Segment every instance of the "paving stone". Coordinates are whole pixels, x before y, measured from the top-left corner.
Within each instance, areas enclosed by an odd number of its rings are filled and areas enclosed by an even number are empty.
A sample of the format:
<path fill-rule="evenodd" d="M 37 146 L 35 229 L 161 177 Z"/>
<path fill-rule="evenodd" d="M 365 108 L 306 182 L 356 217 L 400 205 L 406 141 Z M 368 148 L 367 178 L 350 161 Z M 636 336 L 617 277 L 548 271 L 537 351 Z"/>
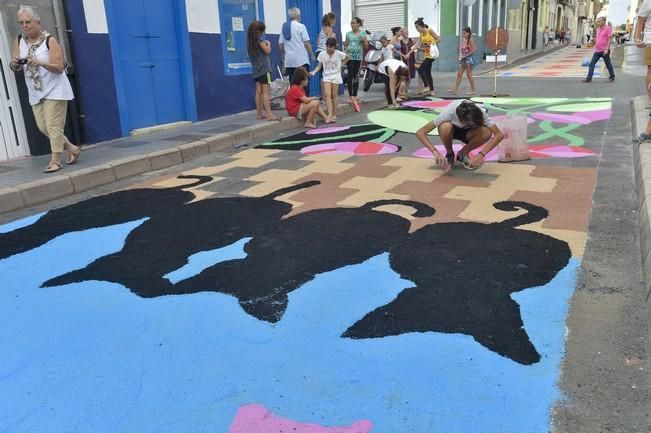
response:
<path fill-rule="evenodd" d="M 170 167 L 174 165 L 182 163 L 183 161 L 181 154 L 181 151 L 177 148 L 172 148 L 159 151 L 148 154 L 151 164 L 152 170 L 157 170 Z"/>
<path fill-rule="evenodd" d="M 20 209 L 24 206 L 24 202 L 19 190 L 16 188 L 4 188 L 0 190 L 0 213 L 9 212 L 15 210 Z"/>
<path fill-rule="evenodd" d="M 151 171 L 151 162 L 149 158 L 143 155 L 140 155 L 122 159 L 110 163 L 115 174 L 116 180 L 120 180 Z"/>
<path fill-rule="evenodd" d="M 222 133 L 210 136 L 203 140 L 208 144 L 209 152 L 211 153 L 215 153 L 226 150 L 231 148 L 233 144 L 233 139 L 231 134 Z"/>
<path fill-rule="evenodd" d="M 56 199 L 65 196 L 70 195 L 74 193 L 74 188 L 70 177 L 65 175 L 54 175 L 22 185 L 19 189 L 25 206 L 27 207 Z"/>
<path fill-rule="evenodd" d="M 78 170 L 70 174 L 69 176 L 74 188 L 74 192 L 80 192 L 113 182 L 117 179 L 111 165 L 105 164 L 107 165 L 95 166 Z"/>
<path fill-rule="evenodd" d="M 179 149 L 184 162 L 190 161 L 204 156 L 207 156 L 210 152 L 209 146 L 207 142 L 202 140 L 197 141 L 177 146 Z"/>
<path fill-rule="evenodd" d="M 239 146 L 252 144 L 254 140 L 253 132 L 249 129 L 245 127 L 244 131 L 233 134 L 233 146 Z"/>

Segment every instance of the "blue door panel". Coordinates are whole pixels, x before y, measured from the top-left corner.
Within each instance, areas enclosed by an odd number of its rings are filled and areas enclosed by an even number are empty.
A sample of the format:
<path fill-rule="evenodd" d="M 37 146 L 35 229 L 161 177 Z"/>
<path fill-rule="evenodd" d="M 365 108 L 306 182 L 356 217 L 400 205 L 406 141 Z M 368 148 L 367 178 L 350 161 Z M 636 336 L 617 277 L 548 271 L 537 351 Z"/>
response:
<path fill-rule="evenodd" d="M 169 123 L 186 119 L 179 47 L 176 30 L 178 25 L 174 11 L 173 0 L 144 0 L 145 5 L 150 11 L 147 18 L 147 25 L 150 36 L 149 40 L 150 58 L 154 66 L 152 70 L 158 122 L 162 124 Z"/>
<path fill-rule="evenodd" d="M 177 31 L 178 27 L 176 7 L 176 0 L 111 0 L 118 51 L 124 98 L 128 129 L 135 129 L 187 119 L 185 104 L 184 83 L 181 68 L 181 57 Z"/>
<path fill-rule="evenodd" d="M 320 31 L 321 20 L 322 16 L 322 2 L 314 0 L 287 0 L 287 8 L 296 7 L 300 8 L 301 14 L 300 21 L 307 27 L 310 38 L 310 42 L 315 53 L 317 37 Z M 315 96 L 320 94 L 320 83 L 316 79 L 311 79 L 309 85 L 310 95 Z"/>
<path fill-rule="evenodd" d="M 155 65 L 152 83 L 155 94 L 156 108 L 158 123 L 162 124 L 174 122 L 186 119 L 185 114 L 183 89 L 180 84 L 179 65 L 178 61 L 158 60 Z"/>
<path fill-rule="evenodd" d="M 121 70 L 124 77 L 128 77 L 123 83 L 125 92 L 127 96 L 129 129 L 134 129 L 141 128 L 157 124 L 157 120 L 154 87 L 152 81 L 151 68 L 143 68 L 143 61 L 137 60 L 125 60 L 121 62 Z"/>

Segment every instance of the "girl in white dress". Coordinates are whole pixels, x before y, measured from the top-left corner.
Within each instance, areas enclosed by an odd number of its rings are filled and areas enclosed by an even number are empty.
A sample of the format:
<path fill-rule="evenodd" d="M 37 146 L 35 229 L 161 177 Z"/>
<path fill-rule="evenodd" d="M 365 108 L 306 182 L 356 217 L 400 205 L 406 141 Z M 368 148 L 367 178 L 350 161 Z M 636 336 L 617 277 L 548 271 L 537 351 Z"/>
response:
<path fill-rule="evenodd" d="M 338 90 L 343 81 L 341 74 L 342 64 L 346 63 L 347 57 L 345 53 L 336 49 L 337 43 L 336 38 L 329 38 L 326 42 L 326 50 L 321 52 L 317 58 L 318 64 L 310 74 L 313 78 L 323 68 L 323 74 L 322 87 L 324 91 L 322 95 L 326 103 L 328 119 L 325 123 L 331 123 L 336 121 L 336 112 L 338 105 Z"/>

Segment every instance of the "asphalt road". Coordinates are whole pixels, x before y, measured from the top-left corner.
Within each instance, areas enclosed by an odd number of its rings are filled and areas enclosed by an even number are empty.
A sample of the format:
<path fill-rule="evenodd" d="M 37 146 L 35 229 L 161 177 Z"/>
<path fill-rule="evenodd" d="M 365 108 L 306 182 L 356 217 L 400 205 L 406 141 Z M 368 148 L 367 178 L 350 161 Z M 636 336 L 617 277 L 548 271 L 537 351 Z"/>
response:
<path fill-rule="evenodd" d="M 643 293 L 631 145 L 630 98 L 645 93 L 637 50 L 621 47 L 613 54 L 618 76 L 613 84 L 601 77 L 586 85 L 576 77 L 500 77 L 498 90 L 512 99 L 485 100 L 490 116 L 526 114 L 533 159 L 519 163 L 488 162 L 476 172 L 458 167 L 446 177 L 420 152 L 413 126 L 434 117 L 446 100 L 423 101 L 401 110 L 341 116 L 336 129 L 307 134 L 297 131 L 12 215 L 21 222 L 0 228 L 0 246 L 24 249 L 0 258 L 5 283 L 0 291 L 0 315 L 7 318 L 0 337 L 5 343 L 0 358 L 0 401 L 0 431 L 232 431 L 377 432 L 451 433 L 650 432 L 649 315 Z M 477 77 L 479 92 L 492 92 L 492 77 Z M 209 177 L 192 186 L 178 174 Z M 441 92 L 452 84 L 447 75 L 438 85 Z M 301 190 L 276 192 L 300 184 Z M 29 216 L 49 212 L 38 221 Z"/>

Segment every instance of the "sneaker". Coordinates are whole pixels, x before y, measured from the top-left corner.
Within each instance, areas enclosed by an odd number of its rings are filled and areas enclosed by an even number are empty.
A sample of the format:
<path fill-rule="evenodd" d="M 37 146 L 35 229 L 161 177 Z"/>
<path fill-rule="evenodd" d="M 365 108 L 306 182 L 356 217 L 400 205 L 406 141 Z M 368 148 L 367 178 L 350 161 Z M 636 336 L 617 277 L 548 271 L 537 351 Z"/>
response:
<path fill-rule="evenodd" d="M 593 80 L 585 79 L 581 81 L 584 83 L 589 83 Z"/>
<path fill-rule="evenodd" d="M 638 144 L 642 143 L 651 142 L 651 135 L 647 135 L 646 133 L 641 133 L 639 137 L 636 137 L 632 139 L 633 144 Z"/>
<path fill-rule="evenodd" d="M 463 155 L 460 153 L 458 153 L 456 159 L 459 163 L 463 165 L 466 169 L 472 170 L 476 169 L 476 167 L 472 167 L 470 163 L 470 159 L 467 155 Z"/>

